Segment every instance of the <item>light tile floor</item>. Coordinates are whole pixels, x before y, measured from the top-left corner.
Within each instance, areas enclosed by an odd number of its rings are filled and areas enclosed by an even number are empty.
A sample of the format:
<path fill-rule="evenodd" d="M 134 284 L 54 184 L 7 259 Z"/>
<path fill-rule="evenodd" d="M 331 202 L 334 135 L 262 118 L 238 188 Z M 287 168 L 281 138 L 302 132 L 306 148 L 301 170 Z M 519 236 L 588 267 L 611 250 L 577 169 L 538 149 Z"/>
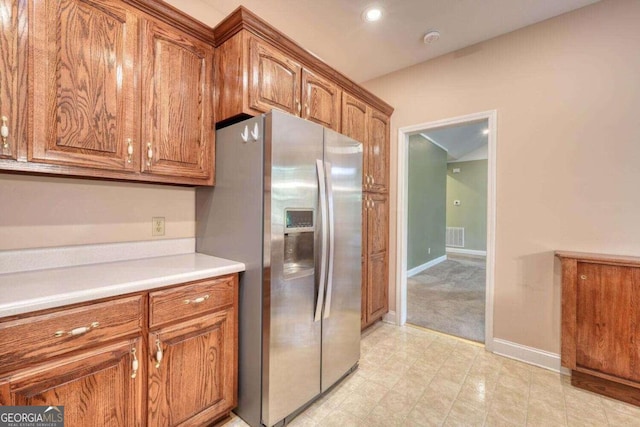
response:
<path fill-rule="evenodd" d="M 291 427 L 415 426 L 640 426 L 640 408 L 575 388 L 571 385 L 568 377 L 540 368 L 489 353 L 480 345 L 410 326 L 399 327 L 379 322 L 363 333 L 360 368 L 292 421 Z M 247 425 L 235 416 L 224 427 L 243 427 Z"/>

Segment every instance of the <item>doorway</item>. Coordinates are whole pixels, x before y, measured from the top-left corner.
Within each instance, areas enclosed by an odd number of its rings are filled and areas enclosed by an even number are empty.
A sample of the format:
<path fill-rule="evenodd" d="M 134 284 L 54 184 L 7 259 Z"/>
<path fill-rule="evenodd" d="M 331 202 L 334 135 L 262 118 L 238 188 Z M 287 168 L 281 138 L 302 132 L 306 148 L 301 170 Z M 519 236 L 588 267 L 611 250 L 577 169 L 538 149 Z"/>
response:
<path fill-rule="evenodd" d="M 481 342 L 491 351 L 493 342 L 493 288 L 495 233 L 495 179 L 496 111 L 491 111 L 399 128 L 398 183 L 397 273 L 396 312 L 398 324 L 411 323 Z M 423 188 L 410 183 L 409 173 L 411 166 L 421 168 L 409 154 L 426 150 L 431 154 L 423 157 L 432 167 L 436 164 L 431 177 L 419 177 L 420 182 L 431 182 Z M 424 218 L 429 224 L 422 223 L 417 229 L 409 229 L 420 221 L 421 208 Z M 421 198 L 414 197 L 422 191 Z"/>

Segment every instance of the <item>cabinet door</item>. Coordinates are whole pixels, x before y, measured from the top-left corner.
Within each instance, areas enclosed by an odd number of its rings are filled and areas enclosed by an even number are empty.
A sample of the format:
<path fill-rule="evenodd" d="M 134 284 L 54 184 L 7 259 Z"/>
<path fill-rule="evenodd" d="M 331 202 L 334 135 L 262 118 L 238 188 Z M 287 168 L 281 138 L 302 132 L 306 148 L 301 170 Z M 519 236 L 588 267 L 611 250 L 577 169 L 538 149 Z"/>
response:
<path fill-rule="evenodd" d="M 25 128 L 27 116 L 26 103 L 26 61 L 27 57 L 25 44 L 26 16 L 24 3 L 16 0 L 0 0 L 0 11 L 3 15 L 0 24 L 0 124 L 9 135 L 0 137 L 0 159 L 17 159 L 20 150 L 25 148 L 25 139 L 26 133 Z"/>
<path fill-rule="evenodd" d="M 367 113 L 368 107 L 364 102 L 360 101 L 347 93 L 343 93 L 342 98 L 341 121 L 341 133 L 351 138 L 366 144 L 367 138 Z"/>
<path fill-rule="evenodd" d="M 577 335 L 576 340 L 576 365 L 603 373 L 634 381 L 640 381 L 640 347 L 637 340 L 640 335 L 640 268 L 604 265 L 578 262 L 576 318 Z"/>
<path fill-rule="evenodd" d="M 176 177 L 176 182 L 195 183 L 201 180 L 213 182 L 214 129 L 213 110 L 213 48 L 171 27 L 144 20 L 142 59 L 143 79 L 142 144 L 143 154 L 142 171 L 149 173 Z"/>
<path fill-rule="evenodd" d="M 365 323 L 369 324 L 378 319 L 388 311 L 388 199 L 386 195 L 380 194 L 369 194 L 365 197 L 369 200 L 365 203 L 366 221 L 366 274 L 365 297 L 366 304 Z"/>
<path fill-rule="evenodd" d="M 367 303 L 367 322 L 370 323 L 380 318 L 388 312 L 388 283 L 387 252 L 371 255 L 367 261 L 368 265 L 367 292 L 368 296 Z"/>
<path fill-rule="evenodd" d="M 0 381 L 0 404 L 9 405 L 32 406 L 36 405 L 49 406 L 65 406 L 64 422 L 67 427 L 138 426 L 143 425 L 143 413 L 142 388 L 144 384 L 144 377 L 142 373 L 144 357 L 140 352 L 142 348 L 138 341 L 129 340 L 86 351 L 77 355 L 16 371 Z M 134 359 L 132 352 L 135 348 L 139 369 L 134 379 L 133 363 Z"/>
<path fill-rule="evenodd" d="M 371 181 L 368 186 L 368 191 L 372 191 L 386 193 L 388 189 L 389 135 L 390 137 L 389 117 L 375 110 L 370 110 L 368 125 L 369 129 L 368 133 L 367 154 L 368 161 L 367 174 L 371 177 Z"/>
<path fill-rule="evenodd" d="M 368 182 L 368 152 L 367 135 L 368 113 L 369 107 L 363 102 L 358 100 L 347 93 L 343 93 L 342 97 L 341 122 L 341 132 L 347 136 L 363 143 L 363 169 L 362 173 L 363 183 L 363 189 L 367 190 Z"/>
<path fill-rule="evenodd" d="M 299 64 L 269 45 L 251 36 L 249 40 L 249 106 L 259 111 L 266 112 L 276 108 L 294 115 L 300 115 L 301 109 L 300 99 L 301 69 Z"/>
<path fill-rule="evenodd" d="M 134 65 L 138 63 L 137 49 L 138 37 L 138 20 L 122 2 L 109 0 L 102 1 L 78 0 L 33 0 L 33 34 L 29 36 L 33 54 L 33 68 L 30 76 L 33 116 L 33 137 L 30 141 L 29 160 L 41 162 L 132 172 L 138 170 L 139 149 L 130 158 L 128 152 L 129 140 L 134 147 L 137 143 L 138 102 L 135 89 Z"/>
<path fill-rule="evenodd" d="M 236 317 L 235 308 L 226 310 L 160 329 L 149 336 L 149 350 L 151 356 L 148 381 L 149 397 L 148 405 L 150 426 L 175 426 L 184 423 L 191 425 L 207 425 L 228 413 L 237 403 L 237 386 L 235 374 L 237 368 Z M 157 364 L 156 357 L 158 346 L 162 349 L 163 355 L 161 362 Z"/>
<path fill-rule="evenodd" d="M 325 79 L 318 76 L 305 69 L 302 72 L 302 117 L 309 120 L 336 131 L 340 131 L 340 119 L 341 99 L 342 91 L 334 84 Z"/>

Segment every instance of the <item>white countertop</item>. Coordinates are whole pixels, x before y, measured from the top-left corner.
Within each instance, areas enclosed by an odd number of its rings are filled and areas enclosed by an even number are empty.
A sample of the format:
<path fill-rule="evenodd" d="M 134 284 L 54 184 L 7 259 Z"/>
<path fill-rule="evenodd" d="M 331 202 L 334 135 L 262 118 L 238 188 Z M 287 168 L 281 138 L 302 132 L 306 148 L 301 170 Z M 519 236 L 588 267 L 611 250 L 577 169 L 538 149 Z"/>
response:
<path fill-rule="evenodd" d="M 113 262 L 4 274 L 0 274 L 0 318 L 23 313 L 136 292 L 217 276 L 244 271 L 246 265 L 238 262 L 196 253 Z"/>

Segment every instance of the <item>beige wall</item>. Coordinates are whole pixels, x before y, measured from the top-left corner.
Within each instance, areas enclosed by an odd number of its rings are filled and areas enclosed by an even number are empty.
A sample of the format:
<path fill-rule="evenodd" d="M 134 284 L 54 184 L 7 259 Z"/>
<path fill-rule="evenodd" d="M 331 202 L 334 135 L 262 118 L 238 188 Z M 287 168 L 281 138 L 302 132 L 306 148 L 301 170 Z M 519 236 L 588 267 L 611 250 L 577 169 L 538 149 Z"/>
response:
<path fill-rule="evenodd" d="M 397 108 L 392 119 L 391 187 L 391 223 L 395 225 L 396 213 L 397 128 L 461 115 L 494 109 L 498 111 L 497 154 L 497 213 L 494 337 L 558 353 L 560 338 L 560 288 L 558 264 L 552 253 L 558 249 L 640 255 L 640 190 L 640 54 L 640 0 L 606 0 L 599 3 L 366 83 L 368 88 Z M 395 274 L 392 270 L 391 298 L 395 300 Z M 392 226 L 391 241 L 395 242 L 395 230 Z M 395 250 L 393 246 L 390 261 L 395 261 Z"/>
<path fill-rule="evenodd" d="M 119 242 L 172 238 L 195 237 L 195 189 L 189 188 L 144 184 L 19 175 L 0 174 L 0 250 L 84 244 Z M 165 217 L 165 237 L 151 237 L 151 218 L 155 216 Z"/>

